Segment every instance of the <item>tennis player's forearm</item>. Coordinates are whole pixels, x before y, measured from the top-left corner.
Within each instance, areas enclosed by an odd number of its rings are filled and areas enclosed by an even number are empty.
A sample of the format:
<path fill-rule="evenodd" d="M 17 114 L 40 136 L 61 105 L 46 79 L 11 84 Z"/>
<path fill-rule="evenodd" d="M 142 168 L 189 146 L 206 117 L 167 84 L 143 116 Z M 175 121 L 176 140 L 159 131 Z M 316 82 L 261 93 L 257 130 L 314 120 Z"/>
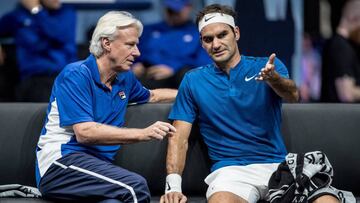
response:
<path fill-rule="evenodd" d="M 168 141 L 167 162 L 167 166 L 166 166 L 168 175 L 169 174 L 171 174 L 175 173 L 181 175 L 184 169 L 186 159 L 186 155 L 188 147 L 188 141 L 184 139 L 179 139 L 179 137 L 176 133 L 174 136 L 169 137 Z"/>
<path fill-rule="evenodd" d="M 268 83 L 275 92 L 282 98 L 289 102 L 297 102 L 299 99 L 299 93 L 297 88 L 295 84 L 292 80 L 280 77 L 278 80 L 274 81 L 269 81 Z"/>

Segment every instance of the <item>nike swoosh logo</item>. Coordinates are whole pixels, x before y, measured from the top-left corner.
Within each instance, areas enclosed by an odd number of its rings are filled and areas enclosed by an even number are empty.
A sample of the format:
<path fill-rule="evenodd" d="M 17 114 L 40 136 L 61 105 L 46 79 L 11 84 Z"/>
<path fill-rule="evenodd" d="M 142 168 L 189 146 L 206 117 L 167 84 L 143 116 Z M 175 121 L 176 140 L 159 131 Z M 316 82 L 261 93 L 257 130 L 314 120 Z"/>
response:
<path fill-rule="evenodd" d="M 256 74 L 251 77 L 247 77 L 246 75 L 245 79 L 246 83 L 247 82 L 253 79 L 257 74 Z"/>
<path fill-rule="evenodd" d="M 211 16 L 208 18 L 203 19 L 206 21 L 204 22 L 206 22 L 211 19 L 215 17 L 216 16 Z"/>
<path fill-rule="evenodd" d="M 171 189 L 171 188 L 168 182 L 166 182 L 167 186 L 167 191 L 170 191 Z"/>

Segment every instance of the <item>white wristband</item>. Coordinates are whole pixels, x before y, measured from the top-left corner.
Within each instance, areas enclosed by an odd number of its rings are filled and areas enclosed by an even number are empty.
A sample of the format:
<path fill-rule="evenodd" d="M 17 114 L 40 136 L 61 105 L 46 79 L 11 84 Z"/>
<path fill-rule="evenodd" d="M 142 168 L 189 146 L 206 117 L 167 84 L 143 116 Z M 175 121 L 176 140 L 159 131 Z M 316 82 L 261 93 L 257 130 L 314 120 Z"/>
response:
<path fill-rule="evenodd" d="M 168 176 L 167 174 L 166 181 L 165 190 L 165 194 L 171 192 L 177 192 L 182 193 L 181 185 L 182 181 L 182 179 L 180 175 L 178 174 L 169 174 Z"/>

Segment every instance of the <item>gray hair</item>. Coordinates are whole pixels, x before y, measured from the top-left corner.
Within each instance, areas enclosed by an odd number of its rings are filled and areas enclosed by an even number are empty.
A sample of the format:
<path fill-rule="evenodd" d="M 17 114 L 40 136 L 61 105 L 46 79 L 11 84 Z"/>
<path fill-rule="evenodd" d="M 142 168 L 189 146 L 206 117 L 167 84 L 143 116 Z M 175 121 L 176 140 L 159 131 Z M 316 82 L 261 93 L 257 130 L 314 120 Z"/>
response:
<path fill-rule="evenodd" d="M 104 50 L 101 43 L 101 38 L 107 38 L 111 41 L 115 39 L 117 29 L 119 29 L 134 25 L 136 26 L 139 31 L 139 38 L 141 35 L 143 30 L 143 26 L 141 22 L 128 12 L 124 11 L 110 11 L 101 17 L 98 21 L 92 36 L 89 49 L 91 53 L 97 57 L 99 57 L 103 54 Z"/>

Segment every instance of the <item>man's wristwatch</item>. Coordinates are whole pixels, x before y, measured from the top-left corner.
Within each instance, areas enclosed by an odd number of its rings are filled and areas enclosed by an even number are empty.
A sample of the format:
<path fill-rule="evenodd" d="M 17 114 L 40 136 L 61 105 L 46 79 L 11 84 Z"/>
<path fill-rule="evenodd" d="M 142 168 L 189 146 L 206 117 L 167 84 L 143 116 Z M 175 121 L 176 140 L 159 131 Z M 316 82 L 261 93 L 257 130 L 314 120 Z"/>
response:
<path fill-rule="evenodd" d="M 42 7 L 43 6 L 40 5 L 36 6 L 32 8 L 31 7 L 30 13 L 34 15 L 39 13 L 42 9 Z"/>

